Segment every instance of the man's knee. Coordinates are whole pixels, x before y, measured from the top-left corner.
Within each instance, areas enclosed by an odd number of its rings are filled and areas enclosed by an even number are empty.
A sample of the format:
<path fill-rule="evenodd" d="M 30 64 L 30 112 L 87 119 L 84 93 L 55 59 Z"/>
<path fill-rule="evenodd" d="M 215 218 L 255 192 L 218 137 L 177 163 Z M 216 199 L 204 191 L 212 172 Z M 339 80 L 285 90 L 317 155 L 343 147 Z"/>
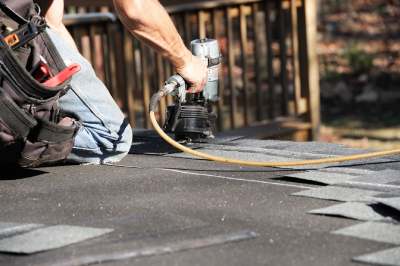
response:
<path fill-rule="evenodd" d="M 123 159 L 130 151 L 132 142 L 132 129 L 128 123 L 124 123 L 121 127 L 119 131 L 110 132 L 100 131 L 92 128 L 82 127 L 75 138 L 75 145 L 69 157 L 70 161 L 77 163 L 102 164 L 107 163 L 117 162 Z"/>
<path fill-rule="evenodd" d="M 117 133 L 119 136 L 118 140 L 115 142 L 114 147 L 113 149 L 106 149 L 102 151 L 101 159 L 102 157 L 102 159 L 100 163 L 110 163 L 117 162 L 121 160 L 130 152 L 132 143 L 133 134 L 131 126 L 128 123 L 127 125 L 123 131 Z"/>

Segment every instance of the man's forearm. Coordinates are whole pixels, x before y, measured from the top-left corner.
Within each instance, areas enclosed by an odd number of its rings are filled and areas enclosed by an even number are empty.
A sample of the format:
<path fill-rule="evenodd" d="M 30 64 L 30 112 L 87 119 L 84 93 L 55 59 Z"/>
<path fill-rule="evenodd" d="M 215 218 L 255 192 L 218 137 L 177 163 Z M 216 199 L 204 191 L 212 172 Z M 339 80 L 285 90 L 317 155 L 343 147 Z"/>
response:
<path fill-rule="evenodd" d="M 62 21 L 64 10 L 64 0 L 55 0 L 51 1 L 47 0 L 37 0 L 37 2 L 40 6 L 45 15 L 45 18 L 49 26 L 66 40 L 74 49 L 78 50 L 74 41 L 72 37 L 64 25 Z"/>
<path fill-rule="evenodd" d="M 115 6 L 121 20 L 127 29 L 138 38 L 155 49 L 164 56 L 169 59 L 174 66 L 178 68 L 182 67 L 186 62 L 184 61 L 191 60 L 191 53 L 185 46 L 169 16 L 158 0 L 114 0 Z"/>

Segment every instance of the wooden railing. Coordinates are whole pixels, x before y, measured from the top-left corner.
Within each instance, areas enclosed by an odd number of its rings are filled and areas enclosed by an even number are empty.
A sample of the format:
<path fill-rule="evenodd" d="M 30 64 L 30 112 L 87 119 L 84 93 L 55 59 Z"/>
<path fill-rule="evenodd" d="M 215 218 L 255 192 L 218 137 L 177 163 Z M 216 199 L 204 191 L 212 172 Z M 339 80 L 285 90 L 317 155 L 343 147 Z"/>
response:
<path fill-rule="evenodd" d="M 279 121 L 300 121 L 302 129 L 310 133 L 306 138 L 317 137 L 319 122 L 319 100 L 318 69 L 315 46 L 316 38 L 315 22 L 316 10 L 316 0 L 265 1 L 259 0 L 221 0 L 198 2 L 187 5 L 179 5 L 166 7 L 186 43 L 193 39 L 207 37 L 219 39 L 224 60 L 220 80 L 220 100 L 216 107 L 218 118 L 217 124 L 220 130 L 233 129 Z M 124 29 L 112 12 L 110 1 L 103 0 L 84 5 L 78 1 L 68 1 L 67 11 L 78 13 L 65 16 L 65 23 L 70 30 L 84 56 L 91 61 L 100 78 L 104 80 L 116 101 L 128 115 L 133 127 L 149 127 L 148 106 L 150 97 L 174 71 L 170 64 L 154 52 L 133 38 Z M 167 97 L 160 105 L 162 111 L 173 100 Z M 160 112 L 160 117 L 164 120 L 165 114 Z M 278 127 L 286 123 L 277 123 Z"/>

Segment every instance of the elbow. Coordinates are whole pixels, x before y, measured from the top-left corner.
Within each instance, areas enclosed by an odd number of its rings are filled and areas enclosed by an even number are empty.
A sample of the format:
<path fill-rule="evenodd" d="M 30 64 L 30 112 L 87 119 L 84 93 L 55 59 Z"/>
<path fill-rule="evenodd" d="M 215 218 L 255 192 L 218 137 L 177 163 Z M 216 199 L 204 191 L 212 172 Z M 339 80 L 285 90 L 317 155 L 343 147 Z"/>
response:
<path fill-rule="evenodd" d="M 120 18 L 122 22 L 130 24 L 131 21 L 131 23 L 135 22 L 140 21 L 143 15 L 147 13 L 145 9 L 146 9 L 145 4 L 146 1 L 148 2 L 150 0 L 118 0 L 114 0 L 114 5 L 116 9 L 117 13 Z"/>

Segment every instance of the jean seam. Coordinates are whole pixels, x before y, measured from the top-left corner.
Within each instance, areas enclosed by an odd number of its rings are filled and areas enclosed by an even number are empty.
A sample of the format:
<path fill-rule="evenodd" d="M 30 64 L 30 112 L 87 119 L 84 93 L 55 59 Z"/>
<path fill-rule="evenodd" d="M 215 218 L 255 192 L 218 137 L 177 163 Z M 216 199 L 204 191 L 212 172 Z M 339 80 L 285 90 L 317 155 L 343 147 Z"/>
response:
<path fill-rule="evenodd" d="M 97 117 L 102 124 L 108 131 L 108 133 L 112 133 L 112 129 L 110 125 L 106 121 L 106 120 L 99 110 L 94 106 L 92 105 L 85 95 L 82 94 L 79 88 L 75 88 L 74 86 L 71 86 L 71 89 L 74 93 L 81 101 L 90 111 L 93 115 Z"/>

